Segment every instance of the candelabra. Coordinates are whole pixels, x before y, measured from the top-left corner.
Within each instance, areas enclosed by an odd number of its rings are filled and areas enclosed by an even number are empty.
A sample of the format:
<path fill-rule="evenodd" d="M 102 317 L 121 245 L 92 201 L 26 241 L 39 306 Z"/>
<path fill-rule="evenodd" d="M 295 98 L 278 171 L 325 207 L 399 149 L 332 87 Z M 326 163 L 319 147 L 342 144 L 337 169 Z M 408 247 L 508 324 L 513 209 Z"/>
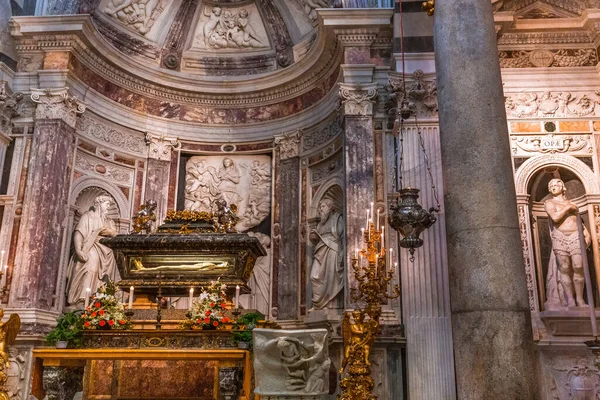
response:
<path fill-rule="evenodd" d="M 374 382 L 370 375 L 370 350 L 379 328 L 379 318 L 381 314 L 381 304 L 400 295 L 398 284 L 392 285 L 395 270 L 390 269 L 386 270 L 386 254 L 382 231 L 376 228 L 374 222 L 369 222 L 367 230 L 364 234 L 364 245 L 361 250 L 357 249 L 352 260 L 352 266 L 357 287 L 352 287 L 350 295 L 353 301 L 364 304 L 363 309 L 356 309 L 352 313 L 346 312 L 342 324 L 342 329 L 344 340 L 344 354 L 340 374 L 348 373 L 339 383 L 342 389 L 341 400 L 375 400 L 376 396 L 372 394 Z M 353 322 L 349 319 L 351 313 Z"/>

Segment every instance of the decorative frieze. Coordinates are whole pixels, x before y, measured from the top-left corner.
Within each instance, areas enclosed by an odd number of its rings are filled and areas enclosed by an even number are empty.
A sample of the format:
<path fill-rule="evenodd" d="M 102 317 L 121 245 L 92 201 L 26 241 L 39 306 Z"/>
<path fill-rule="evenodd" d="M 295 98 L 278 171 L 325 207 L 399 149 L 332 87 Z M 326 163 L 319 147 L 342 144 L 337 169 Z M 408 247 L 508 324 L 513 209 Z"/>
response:
<path fill-rule="evenodd" d="M 547 117 L 574 117 L 595 116 L 600 115 L 597 105 L 600 101 L 600 89 L 595 91 L 575 93 L 569 92 L 552 92 L 548 91 L 544 92 L 507 93 L 505 97 L 505 102 L 506 112 L 508 117 L 524 118 Z"/>
<path fill-rule="evenodd" d="M 573 135 L 550 134 L 546 135 L 522 136 L 511 135 L 511 147 L 514 156 L 523 155 L 563 153 L 577 153 L 577 155 L 589 155 L 593 153 L 592 139 L 590 135 Z"/>
<path fill-rule="evenodd" d="M 77 133 L 94 140 L 101 142 L 113 149 L 133 153 L 142 156 L 147 156 L 147 146 L 144 138 L 141 134 L 137 135 L 122 130 L 116 129 L 104 123 L 97 120 L 84 113 L 77 121 L 76 128 Z"/>
<path fill-rule="evenodd" d="M 44 119 L 58 119 L 62 120 L 70 126 L 74 128 L 76 124 L 77 116 L 85 111 L 86 107 L 78 98 L 70 94 L 68 87 L 53 89 L 31 89 L 31 98 L 37 105 L 35 117 L 37 120 Z"/>
<path fill-rule="evenodd" d="M 276 137 L 274 142 L 276 151 L 278 151 L 280 159 L 283 160 L 295 157 L 298 157 L 299 153 L 300 141 L 300 131 L 293 132 L 287 133 Z"/>
<path fill-rule="evenodd" d="M 501 68 L 520 68 L 543 67 L 571 67 L 594 66 L 598 63 L 598 56 L 595 49 L 563 49 L 555 50 L 537 49 L 539 50 L 527 51 L 523 50 L 515 51 L 503 51 L 499 52 L 500 64 Z"/>
<path fill-rule="evenodd" d="M 345 115 L 360 116 L 369 116 L 373 115 L 373 107 L 377 97 L 377 84 L 372 83 L 368 84 L 352 84 L 340 83 L 340 95 L 344 109 Z"/>
<path fill-rule="evenodd" d="M 133 182 L 133 170 L 129 170 L 125 168 L 119 167 L 103 160 L 98 159 L 92 156 L 82 152 L 78 152 L 76 156 L 75 163 L 76 168 L 94 175 L 101 176 L 120 185 L 131 186 Z"/>
<path fill-rule="evenodd" d="M 322 145 L 343 132 L 343 121 L 341 113 L 337 113 L 333 121 L 329 122 L 324 126 L 310 133 L 304 133 L 302 136 L 302 151 L 305 152 Z"/>
<path fill-rule="evenodd" d="M 145 141 L 148 148 L 148 157 L 151 158 L 162 161 L 171 161 L 171 154 L 173 150 L 178 150 L 181 146 L 180 141 L 176 138 L 172 138 L 160 136 L 152 135 L 146 132 L 145 137 Z"/>

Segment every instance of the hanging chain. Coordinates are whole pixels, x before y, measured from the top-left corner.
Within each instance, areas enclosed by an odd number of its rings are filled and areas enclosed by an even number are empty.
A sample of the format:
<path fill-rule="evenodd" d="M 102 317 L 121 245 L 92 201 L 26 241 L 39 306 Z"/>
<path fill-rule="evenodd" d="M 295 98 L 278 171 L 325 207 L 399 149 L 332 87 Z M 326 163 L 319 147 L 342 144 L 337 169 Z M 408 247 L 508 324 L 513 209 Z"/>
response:
<path fill-rule="evenodd" d="M 418 123 L 417 114 L 415 111 L 415 123 L 417 130 L 420 145 L 424 156 L 424 160 L 425 164 L 431 184 L 433 195 L 437 206 L 433 209 L 435 212 L 439 212 L 441 208 L 436 188 L 431 169 L 431 162 L 429 157 L 427 154 L 421 128 Z"/>
<path fill-rule="evenodd" d="M 405 129 L 403 124 L 404 120 L 400 118 L 399 136 L 398 159 L 399 159 L 397 168 L 398 174 L 398 185 L 397 192 L 403 189 L 402 171 L 403 167 L 404 137 L 404 131 Z"/>

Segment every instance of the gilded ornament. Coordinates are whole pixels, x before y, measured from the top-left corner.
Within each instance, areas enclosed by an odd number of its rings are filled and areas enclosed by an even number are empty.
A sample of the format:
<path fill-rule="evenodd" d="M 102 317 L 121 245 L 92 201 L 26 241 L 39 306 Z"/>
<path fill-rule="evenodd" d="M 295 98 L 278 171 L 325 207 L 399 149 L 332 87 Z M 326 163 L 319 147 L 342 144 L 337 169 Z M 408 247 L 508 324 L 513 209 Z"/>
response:
<path fill-rule="evenodd" d="M 156 216 L 155 211 L 158 203 L 154 200 L 147 200 L 145 204 L 141 205 L 133 223 L 133 229 L 134 233 L 144 233 L 148 234 L 152 232 L 152 225 L 156 220 Z"/>
<path fill-rule="evenodd" d="M 423 1 L 422 6 L 423 10 L 427 12 L 428 16 L 433 16 L 434 14 L 435 0 L 428 0 L 424 2 Z"/>
<path fill-rule="evenodd" d="M 4 310 L 0 307 L 0 356 L 3 362 L 0 362 L 0 400 L 9 400 L 10 398 L 7 391 L 6 384 L 8 379 L 7 370 L 10 366 L 9 358 L 7 354 L 6 347 L 13 344 L 19 331 L 21 324 L 20 317 L 16 314 L 12 314 L 6 322 L 1 322 L 1 320 L 4 316 Z"/>

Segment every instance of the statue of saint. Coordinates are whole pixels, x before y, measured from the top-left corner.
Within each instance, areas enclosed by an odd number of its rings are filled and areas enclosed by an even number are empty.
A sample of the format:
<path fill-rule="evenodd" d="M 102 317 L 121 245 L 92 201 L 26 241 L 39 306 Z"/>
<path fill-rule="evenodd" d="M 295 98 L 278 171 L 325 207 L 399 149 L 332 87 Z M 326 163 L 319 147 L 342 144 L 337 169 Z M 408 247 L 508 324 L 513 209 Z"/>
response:
<path fill-rule="evenodd" d="M 562 180 L 558 179 L 551 179 L 548 185 L 548 190 L 553 197 L 545 202 L 544 207 L 550 219 L 552 247 L 552 252 L 548 276 L 554 276 L 560 285 L 552 289 L 552 279 L 548 279 L 547 291 L 549 301 L 554 292 L 561 297 L 560 302 L 570 307 L 576 306 L 586 306 L 583 296 L 585 282 L 583 264 L 583 258 L 578 229 L 578 207 L 565 197 L 566 189 Z M 590 243 L 590 236 L 582 223 L 586 249 Z"/>
<path fill-rule="evenodd" d="M 320 220 L 316 228 L 310 231 L 309 239 L 314 246 L 313 260 L 310 275 L 310 279 L 312 287 L 312 309 L 337 308 L 338 304 L 333 304 L 336 299 L 343 289 L 344 283 L 344 254 L 343 250 L 344 224 L 342 215 L 333 210 L 334 202 L 330 199 L 323 199 L 319 204 Z"/>
<path fill-rule="evenodd" d="M 104 237 L 111 237 L 117 234 L 114 222 L 107 217 L 108 210 L 113 202 L 112 198 L 106 195 L 102 195 L 95 198 L 92 207 L 82 215 L 75 229 L 74 236 L 74 245 L 75 251 L 69 263 L 67 274 L 69 280 L 68 285 L 67 300 L 68 304 L 73 305 L 81 302 L 83 304 L 87 295 L 86 289 L 90 288 L 92 294 L 96 292 L 106 274 L 111 281 L 119 281 L 120 277 L 112 250 L 98 241 Z"/>

